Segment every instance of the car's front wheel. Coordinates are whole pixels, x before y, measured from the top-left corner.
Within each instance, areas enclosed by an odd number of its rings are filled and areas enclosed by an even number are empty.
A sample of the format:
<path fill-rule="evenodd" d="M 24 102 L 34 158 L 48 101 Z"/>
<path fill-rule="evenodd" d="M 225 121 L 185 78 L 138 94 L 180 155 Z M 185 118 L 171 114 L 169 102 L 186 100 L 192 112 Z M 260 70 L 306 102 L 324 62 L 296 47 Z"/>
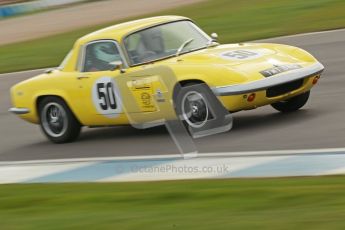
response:
<path fill-rule="evenodd" d="M 308 91 L 304 93 L 291 98 L 285 101 L 281 101 L 276 103 L 271 104 L 272 107 L 277 110 L 284 113 L 291 112 L 298 110 L 304 106 L 307 102 L 309 98 L 310 94 L 310 91 Z"/>
<path fill-rule="evenodd" d="M 181 89 L 178 94 L 175 103 L 176 112 L 181 120 L 184 121 L 185 125 L 191 127 L 195 129 L 201 128 L 207 123 L 211 116 L 209 109 L 208 100 L 207 102 L 206 96 L 203 90 L 209 90 L 205 85 L 199 84 L 189 84 Z"/>
<path fill-rule="evenodd" d="M 64 143 L 73 141 L 80 135 L 81 126 L 79 122 L 63 100 L 59 98 L 55 97 L 46 97 L 41 100 L 38 107 L 40 116 L 40 122 L 41 128 L 43 132 L 52 142 L 57 143 Z"/>

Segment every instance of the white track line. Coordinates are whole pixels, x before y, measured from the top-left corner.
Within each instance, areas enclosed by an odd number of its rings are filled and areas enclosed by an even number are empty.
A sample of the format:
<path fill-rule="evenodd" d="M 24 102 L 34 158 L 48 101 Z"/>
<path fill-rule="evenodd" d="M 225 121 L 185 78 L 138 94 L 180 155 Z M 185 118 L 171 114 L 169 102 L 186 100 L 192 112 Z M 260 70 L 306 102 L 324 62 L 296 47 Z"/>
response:
<path fill-rule="evenodd" d="M 308 155 L 331 154 L 345 154 L 345 148 L 326 148 L 324 149 L 311 149 L 289 150 L 260 151 L 233 152 L 204 153 L 198 153 L 197 158 L 204 158 L 227 157 L 257 157 L 280 156 L 285 156 Z M 0 162 L 0 166 L 12 165 L 31 164 L 61 164 L 75 162 L 73 163 L 82 162 L 91 162 L 114 161 L 137 160 L 156 160 L 183 159 L 182 155 L 178 154 L 172 154 L 170 155 L 157 155 L 135 156 L 125 156 L 113 157 L 81 158 L 61 159 L 39 160 L 17 161 L 8 161 Z"/>
<path fill-rule="evenodd" d="M 29 180 L 46 175 L 63 172 L 65 171 L 74 170 L 80 167 L 86 167 L 92 164 L 91 162 L 86 162 L 84 163 L 76 163 L 59 165 L 59 166 L 49 164 L 33 165 L 12 165 L 4 166 L 0 167 L 0 184 L 14 183 L 18 183 Z"/>

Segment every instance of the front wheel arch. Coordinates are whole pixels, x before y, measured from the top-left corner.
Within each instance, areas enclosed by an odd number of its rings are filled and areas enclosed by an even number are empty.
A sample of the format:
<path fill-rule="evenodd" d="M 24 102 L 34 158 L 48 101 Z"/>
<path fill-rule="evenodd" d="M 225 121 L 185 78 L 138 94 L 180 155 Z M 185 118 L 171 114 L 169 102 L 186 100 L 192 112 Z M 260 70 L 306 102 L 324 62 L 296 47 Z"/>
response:
<path fill-rule="evenodd" d="M 208 86 L 204 81 L 197 79 L 191 79 L 187 80 L 183 80 L 176 83 L 173 90 L 173 95 L 172 93 L 174 105 L 175 107 L 175 102 L 177 98 L 176 98 L 178 95 L 180 87 L 183 87 L 188 85 L 197 84 L 204 84 Z"/>

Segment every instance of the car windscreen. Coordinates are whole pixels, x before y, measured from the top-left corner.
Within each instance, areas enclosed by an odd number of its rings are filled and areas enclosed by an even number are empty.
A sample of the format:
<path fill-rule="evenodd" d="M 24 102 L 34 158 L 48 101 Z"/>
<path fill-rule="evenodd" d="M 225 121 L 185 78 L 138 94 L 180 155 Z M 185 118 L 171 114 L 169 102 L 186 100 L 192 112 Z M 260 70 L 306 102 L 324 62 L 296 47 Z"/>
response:
<path fill-rule="evenodd" d="M 175 55 L 179 49 L 181 54 L 206 47 L 210 39 L 202 32 L 190 21 L 179 21 L 160 25 L 136 32 L 126 37 L 124 43 L 131 64 L 134 65 L 150 62 Z"/>

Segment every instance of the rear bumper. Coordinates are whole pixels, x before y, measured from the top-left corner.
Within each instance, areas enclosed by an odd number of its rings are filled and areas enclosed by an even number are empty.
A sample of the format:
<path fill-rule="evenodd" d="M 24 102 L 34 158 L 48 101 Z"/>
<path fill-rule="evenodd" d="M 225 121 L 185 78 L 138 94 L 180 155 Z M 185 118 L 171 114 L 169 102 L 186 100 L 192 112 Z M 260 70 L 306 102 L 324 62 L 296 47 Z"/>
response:
<path fill-rule="evenodd" d="M 225 86 L 215 87 L 211 90 L 218 96 L 223 96 L 236 95 L 259 91 L 264 90 L 271 87 L 298 80 L 310 77 L 319 74 L 324 70 L 324 66 L 318 62 L 310 66 L 299 69 L 293 70 L 283 73 L 278 74 L 275 76 L 270 77 L 242 84 L 231 85 Z"/>
<path fill-rule="evenodd" d="M 8 111 L 15 114 L 20 115 L 26 114 L 30 112 L 31 111 L 27 108 L 10 108 Z"/>

